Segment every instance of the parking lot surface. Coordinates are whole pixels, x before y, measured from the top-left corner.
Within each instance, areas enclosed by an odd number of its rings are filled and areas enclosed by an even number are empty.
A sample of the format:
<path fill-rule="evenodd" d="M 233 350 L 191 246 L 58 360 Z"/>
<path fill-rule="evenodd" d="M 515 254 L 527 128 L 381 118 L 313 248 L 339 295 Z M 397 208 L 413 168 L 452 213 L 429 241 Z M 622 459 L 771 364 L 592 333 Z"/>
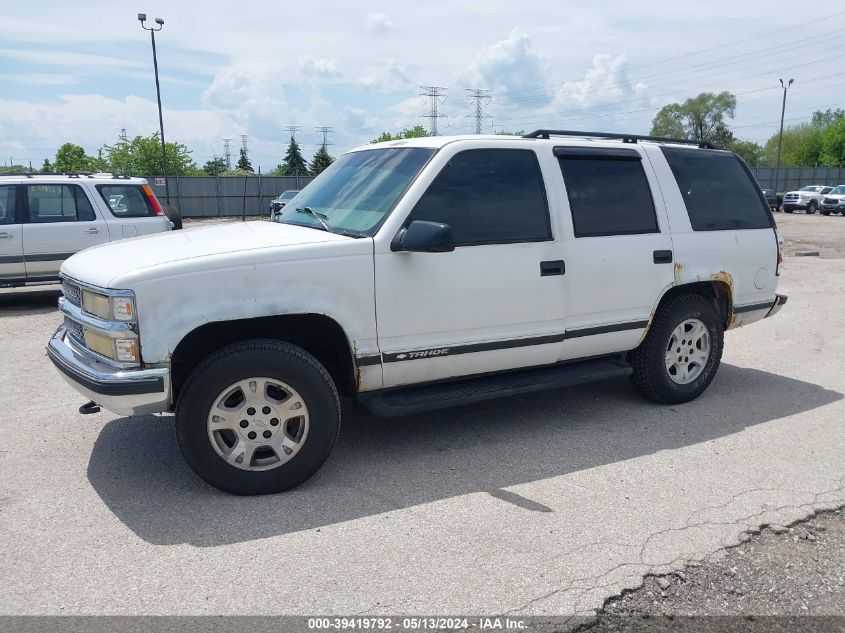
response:
<path fill-rule="evenodd" d="M 845 338 L 838 333 L 845 309 L 845 258 L 836 245 L 820 257 L 788 257 L 780 286 L 790 300 L 774 319 L 726 334 L 724 362 L 710 389 L 698 401 L 664 407 L 642 399 L 624 379 L 404 418 L 375 420 L 348 409 L 336 450 L 321 472 L 300 488 L 281 495 L 247 498 L 230 496 L 206 486 L 184 464 L 174 436 L 172 416 L 120 417 L 107 412 L 80 417 L 81 399 L 49 364 L 43 348 L 58 322 L 55 288 L 0 292 L 0 614 L 587 614 L 624 588 L 639 586 L 645 574 L 671 571 L 738 542 L 745 531 L 767 523 L 788 524 L 819 509 L 845 504 L 845 371 Z M 812 232 L 826 243 L 845 243 L 845 217 L 776 216 L 788 240 Z"/>

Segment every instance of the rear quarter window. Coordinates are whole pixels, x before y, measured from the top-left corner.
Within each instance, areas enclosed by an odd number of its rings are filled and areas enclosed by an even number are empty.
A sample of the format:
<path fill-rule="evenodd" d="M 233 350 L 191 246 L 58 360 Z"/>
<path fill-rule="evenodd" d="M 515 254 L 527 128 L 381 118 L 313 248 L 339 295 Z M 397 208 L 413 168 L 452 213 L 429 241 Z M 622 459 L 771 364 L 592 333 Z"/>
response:
<path fill-rule="evenodd" d="M 143 191 L 141 185 L 127 185 L 98 185 L 97 189 L 114 216 L 119 218 L 152 217 L 156 214 L 149 200 Z"/>
<path fill-rule="evenodd" d="M 772 228 L 773 222 L 768 207 L 747 167 L 733 153 L 718 151 L 660 146 L 676 180 L 684 200 L 693 230 L 699 231 Z"/>

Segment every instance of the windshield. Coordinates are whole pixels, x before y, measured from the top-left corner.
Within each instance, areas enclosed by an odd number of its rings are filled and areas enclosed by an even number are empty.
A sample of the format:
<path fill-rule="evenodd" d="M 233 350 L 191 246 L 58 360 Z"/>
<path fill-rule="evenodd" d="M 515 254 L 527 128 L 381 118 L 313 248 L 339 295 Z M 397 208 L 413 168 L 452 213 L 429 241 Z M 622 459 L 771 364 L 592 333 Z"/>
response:
<path fill-rule="evenodd" d="M 813 192 L 817 192 L 819 189 L 819 187 L 811 186 L 807 186 L 803 188 L 799 191 Z"/>
<path fill-rule="evenodd" d="M 290 190 L 282 193 L 279 197 L 280 200 L 289 200 L 296 196 L 299 192 L 299 190 Z"/>
<path fill-rule="evenodd" d="M 436 150 L 427 148 L 392 148 L 359 151 L 343 155 L 302 190 L 284 209 L 275 221 L 318 228 L 322 228 L 318 220 L 303 209 L 307 207 L 321 215 L 331 230 L 356 235 L 372 235 L 386 216 L 390 212 Z"/>
<path fill-rule="evenodd" d="M 836 187 L 830 192 L 830 194 L 841 195 L 845 194 L 845 185 L 841 185 Z"/>

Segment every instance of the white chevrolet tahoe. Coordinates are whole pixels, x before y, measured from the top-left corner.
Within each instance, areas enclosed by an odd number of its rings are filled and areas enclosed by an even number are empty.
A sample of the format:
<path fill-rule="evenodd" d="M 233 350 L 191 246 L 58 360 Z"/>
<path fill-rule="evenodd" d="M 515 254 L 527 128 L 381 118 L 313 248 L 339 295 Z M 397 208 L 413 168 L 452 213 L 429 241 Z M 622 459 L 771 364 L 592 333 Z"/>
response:
<path fill-rule="evenodd" d="M 90 175 L 22 175 L 0 176 L 0 287 L 19 286 L 35 283 L 57 282 L 61 263 L 76 252 L 96 245 L 146 234 L 170 231 L 171 224 L 145 179 L 102 174 Z"/>
<path fill-rule="evenodd" d="M 430 137 L 369 145 L 346 153 L 287 204 L 275 222 L 250 222 L 179 232 L 90 249 L 67 260 L 62 268 L 64 321 L 49 342 L 48 355 L 74 388 L 91 400 L 81 411 L 104 407 L 122 416 L 175 411 L 176 434 L 187 462 L 203 479 L 222 490 L 243 494 L 273 493 L 297 486 L 320 468 L 338 438 L 342 395 L 375 414 L 397 415 L 626 375 L 643 394 L 661 403 L 681 403 L 700 396 L 715 376 L 722 353 L 724 331 L 775 315 L 787 298 L 776 293 L 781 244 L 771 213 L 747 166 L 733 153 L 646 137 L 541 130 L 523 137 Z"/>

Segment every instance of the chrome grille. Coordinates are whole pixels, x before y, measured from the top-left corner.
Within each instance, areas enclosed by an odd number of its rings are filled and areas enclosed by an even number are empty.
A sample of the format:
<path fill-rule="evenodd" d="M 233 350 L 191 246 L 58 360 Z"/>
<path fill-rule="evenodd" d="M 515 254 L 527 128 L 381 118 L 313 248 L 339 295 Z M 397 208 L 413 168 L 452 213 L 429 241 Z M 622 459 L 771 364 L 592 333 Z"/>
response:
<path fill-rule="evenodd" d="M 61 285 L 63 294 L 66 299 L 76 306 L 81 307 L 82 301 L 82 291 L 80 287 L 67 281 L 63 281 Z"/>
<path fill-rule="evenodd" d="M 64 317 L 64 324 L 67 330 L 69 337 L 77 344 L 82 347 L 85 347 L 84 333 L 84 329 L 82 325 L 73 320 L 68 317 Z"/>

